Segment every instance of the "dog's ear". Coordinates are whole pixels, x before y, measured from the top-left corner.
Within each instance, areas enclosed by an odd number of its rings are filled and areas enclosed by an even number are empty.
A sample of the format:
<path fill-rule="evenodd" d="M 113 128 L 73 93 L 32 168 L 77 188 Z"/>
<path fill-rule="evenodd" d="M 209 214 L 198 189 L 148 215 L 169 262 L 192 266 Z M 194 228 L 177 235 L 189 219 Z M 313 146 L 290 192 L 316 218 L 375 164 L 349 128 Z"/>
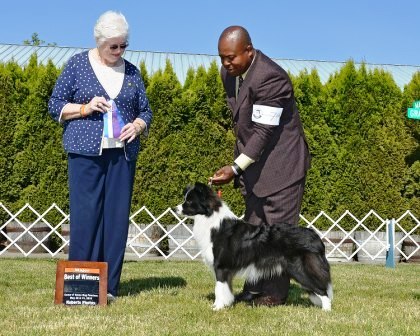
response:
<path fill-rule="evenodd" d="M 215 192 L 208 184 L 204 184 L 196 181 L 195 188 L 198 192 L 200 196 L 200 200 L 201 204 L 206 210 L 206 214 L 207 216 L 211 216 L 213 212 L 218 210 L 222 204 L 220 199 Z"/>
<path fill-rule="evenodd" d="M 216 197 L 217 196 L 214 190 L 207 184 L 196 182 L 195 187 L 200 193 L 202 195 L 207 199 Z"/>
<path fill-rule="evenodd" d="M 194 186 L 190 185 L 188 185 L 184 188 L 183 195 L 186 195 L 188 191 L 191 191 L 189 190 L 193 189 Z"/>
<path fill-rule="evenodd" d="M 200 182 L 196 182 L 195 184 L 195 188 L 201 193 L 206 193 L 206 194 L 211 190 L 209 186 L 206 184 Z"/>

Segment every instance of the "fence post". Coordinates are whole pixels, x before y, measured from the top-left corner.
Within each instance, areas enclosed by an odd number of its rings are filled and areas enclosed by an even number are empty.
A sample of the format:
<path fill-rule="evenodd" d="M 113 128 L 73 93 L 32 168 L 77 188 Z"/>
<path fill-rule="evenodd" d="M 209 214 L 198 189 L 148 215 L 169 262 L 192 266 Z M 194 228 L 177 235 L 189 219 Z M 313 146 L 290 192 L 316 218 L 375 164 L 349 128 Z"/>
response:
<path fill-rule="evenodd" d="M 395 238 L 394 240 L 395 234 L 395 221 L 396 220 L 392 219 L 387 221 L 387 229 L 388 233 L 387 237 L 388 243 L 388 249 L 386 255 L 386 262 L 385 267 L 390 268 L 395 268 L 394 249 L 395 251 Z"/>

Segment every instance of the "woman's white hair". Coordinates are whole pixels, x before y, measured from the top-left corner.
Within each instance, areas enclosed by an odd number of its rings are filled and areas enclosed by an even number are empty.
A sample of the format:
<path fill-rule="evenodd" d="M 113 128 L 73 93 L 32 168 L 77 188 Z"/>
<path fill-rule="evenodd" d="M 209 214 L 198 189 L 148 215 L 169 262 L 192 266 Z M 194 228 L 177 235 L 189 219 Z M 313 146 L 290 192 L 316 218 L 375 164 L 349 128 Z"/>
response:
<path fill-rule="evenodd" d="M 105 41 L 111 38 L 123 37 L 128 41 L 129 33 L 129 26 L 127 21 L 123 14 L 113 11 L 107 11 L 101 15 L 98 19 L 94 28 L 94 35 L 96 42 L 98 46 L 102 45 Z"/>

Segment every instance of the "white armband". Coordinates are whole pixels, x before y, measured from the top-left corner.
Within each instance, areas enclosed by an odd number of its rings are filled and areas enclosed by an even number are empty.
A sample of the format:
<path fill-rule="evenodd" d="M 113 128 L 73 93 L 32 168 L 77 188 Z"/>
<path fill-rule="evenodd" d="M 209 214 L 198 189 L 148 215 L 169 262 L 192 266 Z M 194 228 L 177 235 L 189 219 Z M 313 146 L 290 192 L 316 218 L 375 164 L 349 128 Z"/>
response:
<path fill-rule="evenodd" d="M 267 125 L 278 126 L 280 122 L 280 118 L 282 114 L 283 108 L 278 107 L 274 107 L 262 105 L 253 105 L 252 121 L 255 122 Z"/>

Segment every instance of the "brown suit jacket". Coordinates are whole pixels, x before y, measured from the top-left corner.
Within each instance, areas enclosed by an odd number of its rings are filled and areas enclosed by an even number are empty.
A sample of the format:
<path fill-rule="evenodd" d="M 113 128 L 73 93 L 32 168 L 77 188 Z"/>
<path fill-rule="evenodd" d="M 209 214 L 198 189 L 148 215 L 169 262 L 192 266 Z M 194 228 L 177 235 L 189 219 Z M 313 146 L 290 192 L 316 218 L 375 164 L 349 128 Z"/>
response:
<path fill-rule="evenodd" d="M 283 189 L 303 178 L 310 166 L 310 156 L 298 110 L 296 104 L 292 84 L 286 71 L 259 50 L 255 50 L 255 58 L 249 69 L 241 88 L 238 98 L 235 97 L 235 77 L 230 76 L 222 66 L 221 73 L 222 80 L 227 96 L 227 102 L 232 112 L 234 128 L 237 140 L 235 147 L 235 159 L 242 152 L 256 161 L 247 168 L 241 178 L 247 194 L 252 192 L 259 197 L 265 197 Z M 279 126 L 273 126 L 257 123 L 252 121 L 253 104 L 263 105 L 283 108 Z"/>

